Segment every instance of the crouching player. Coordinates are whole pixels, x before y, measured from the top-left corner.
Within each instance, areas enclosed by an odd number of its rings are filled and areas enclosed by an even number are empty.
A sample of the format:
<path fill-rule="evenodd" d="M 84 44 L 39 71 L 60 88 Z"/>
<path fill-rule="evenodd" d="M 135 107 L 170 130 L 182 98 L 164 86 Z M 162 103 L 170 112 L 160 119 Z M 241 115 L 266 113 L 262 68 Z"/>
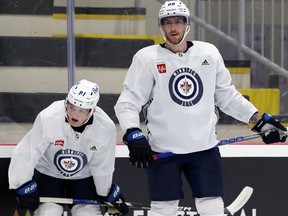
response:
<path fill-rule="evenodd" d="M 92 82 L 86 80 L 82 80 L 71 88 L 65 100 L 56 101 L 38 114 L 32 128 L 17 145 L 14 150 L 12 155 L 8 173 L 9 177 L 9 188 L 15 190 L 19 206 L 22 208 L 34 211 L 34 216 L 61 216 L 63 212 L 63 206 L 56 203 L 39 203 L 39 197 L 55 197 L 64 198 L 100 200 L 106 203 L 109 202 L 116 210 L 124 215 L 128 213 L 128 208 L 118 185 L 112 183 L 112 179 L 114 170 L 116 142 L 116 130 L 115 125 L 105 112 L 97 105 L 100 96 L 98 85 Z M 91 204 L 76 204 L 71 206 L 71 214 L 74 216 L 98 216 L 102 215 L 99 206 Z"/>

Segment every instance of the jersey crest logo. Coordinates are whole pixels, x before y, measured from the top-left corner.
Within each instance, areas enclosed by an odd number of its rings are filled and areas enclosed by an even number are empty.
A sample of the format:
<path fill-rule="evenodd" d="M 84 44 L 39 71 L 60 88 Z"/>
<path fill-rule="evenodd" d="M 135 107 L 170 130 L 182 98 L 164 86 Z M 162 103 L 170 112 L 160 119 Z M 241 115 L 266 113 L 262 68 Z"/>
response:
<path fill-rule="evenodd" d="M 160 62 L 158 63 L 157 64 L 157 68 L 159 73 L 162 74 L 167 72 L 166 68 L 166 64 L 164 62 Z"/>
<path fill-rule="evenodd" d="M 189 107 L 194 105 L 198 103 L 202 97 L 203 93 L 203 85 L 202 81 L 200 77 L 196 72 L 189 68 L 180 68 L 175 71 L 172 75 L 169 81 L 169 92 L 171 97 L 173 101 L 182 106 Z"/>
<path fill-rule="evenodd" d="M 77 151 L 70 149 L 62 149 L 57 152 L 54 157 L 54 163 L 58 170 L 62 175 L 66 177 L 70 177 L 76 174 L 84 168 L 87 163 L 87 157 L 83 152 Z"/>

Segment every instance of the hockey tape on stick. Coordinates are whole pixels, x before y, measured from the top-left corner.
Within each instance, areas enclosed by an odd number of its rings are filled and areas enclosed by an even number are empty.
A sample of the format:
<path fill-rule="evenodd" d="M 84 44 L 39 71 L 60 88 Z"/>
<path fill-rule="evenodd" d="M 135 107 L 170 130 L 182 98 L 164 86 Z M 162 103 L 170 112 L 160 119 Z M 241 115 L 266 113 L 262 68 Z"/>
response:
<path fill-rule="evenodd" d="M 226 139 L 220 141 L 216 146 L 220 146 L 235 143 L 250 140 L 254 139 L 259 138 L 265 133 L 269 131 L 271 130 L 268 130 L 268 131 L 247 135 L 234 137 Z M 162 158 L 169 157 L 175 155 L 175 153 L 169 152 L 164 152 L 166 153 L 161 153 L 155 154 L 153 155 L 153 159 L 156 160 Z M 286 135 L 288 135 L 288 128 L 287 126 L 287 131 L 279 131 L 282 133 Z"/>
<path fill-rule="evenodd" d="M 246 186 L 240 193 L 236 199 L 228 206 L 227 206 L 225 210 L 229 211 L 228 212 L 224 212 L 229 215 L 233 215 L 243 207 L 247 202 L 250 198 L 253 192 L 253 188 L 248 186 Z"/>
<path fill-rule="evenodd" d="M 67 204 L 90 204 L 101 205 L 105 205 L 107 204 L 102 204 L 104 203 L 97 200 L 78 199 L 65 198 L 49 197 L 40 197 L 40 202 L 43 203 L 50 203 Z"/>
<path fill-rule="evenodd" d="M 243 188 L 243 189 L 237 197 L 230 205 L 225 208 L 224 213 L 228 215 L 228 216 L 232 216 L 244 206 L 250 198 L 253 192 L 253 188 L 247 186 Z M 43 203 L 47 203 L 70 204 L 92 204 L 102 206 L 109 206 L 109 204 L 108 203 L 104 203 L 101 201 L 96 200 L 80 199 L 63 198 L 49 197 L 40 197 L 40 202 Z M 138 208 L 146 210 L 150 210 L 150 207 L 146 207 L 139 203 L 129 202 L 125 202 L 128 207 L 131 208 Z M 196 208 L 194 207 L 187 207 L 179 206 L 177 211 L 192 211 L 197 212 Z"/>
<path fill-rule="evenodd" d="M 225 215 L 230 216 L 232 216 L 241 209 L 243 208 L 250 198 L 253 192 L 253 188 L 249 186 L 245 186 L 240 193 L 232 203 L 224 209 L 224 211 Z M 196 208 L 188 207 L 183 207 L 179 206 L 178 209 L 178 211 L 193 211 L 197 212 Z"/>

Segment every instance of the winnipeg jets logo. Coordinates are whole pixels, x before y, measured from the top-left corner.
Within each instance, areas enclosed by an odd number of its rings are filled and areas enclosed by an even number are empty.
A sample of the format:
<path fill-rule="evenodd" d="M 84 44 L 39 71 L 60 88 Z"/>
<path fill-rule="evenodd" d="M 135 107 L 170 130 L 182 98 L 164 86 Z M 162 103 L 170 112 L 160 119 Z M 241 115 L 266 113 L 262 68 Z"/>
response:
<path fill-rule="evenodd" d="M 67 160 L 63 160 L 63 164 L 66 169 L 69 170 L 73 169 L 74 166 L 75 168 L 76 162 L 72 159 L 74 158 L 71 158 Z"/>
<path fill-rule="evenodd" d="M 171 97 L 173 101 L 182 106 L 192 106 L 198 103 L 202 97 L 203 93 L 203 84 L 200 77 L 196 72 L 189 68 L 181 68 L 177 70 L 176 70 L 172 75 L 169 82 L 169 92 Z"/>
<path fill-rule="evenodd" d="M 54 159 L 54 163 L 57 168 L 62 175 L 66 177 L 69 177 L 74 175 L 83 169 L 84 167 L 87 163 L 87 157 L 84 153 L 70 149 L 63 149 L 65 150 L 60 150 L 55 154 Z"/>
<path fill-rule="evenodd" d="M 180 82 L 180 87 L 182 90 L 183 94 L 186 94 L 187 95 L 190 91 L 192 89 L 192 85 L 193 84 L 189 83 L 189 79 L 187 79 L 186 75 L 182 83 L 182 85 Z"/>

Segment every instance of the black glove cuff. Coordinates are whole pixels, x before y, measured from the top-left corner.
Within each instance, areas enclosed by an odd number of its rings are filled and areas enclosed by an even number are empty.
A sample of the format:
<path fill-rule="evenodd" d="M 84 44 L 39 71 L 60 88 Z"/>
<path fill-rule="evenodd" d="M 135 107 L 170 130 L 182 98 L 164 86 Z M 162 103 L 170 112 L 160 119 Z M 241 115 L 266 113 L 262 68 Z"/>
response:
<path fill-rule="evenodd" d="M 22 185 L 18 188 L 16 190 L 17 194 L 22 195 L 27 195 L 31 193 L 33 193 L 37 191 L 37 183 L 33 180 L 31 180 L 27 182 Z"/>
<path fill-rule="evenodd" d="M 139 128 L 135 127 L 134 128 L 130 128 L 126 130 L 126 132 L 123 137 L 123 141 L 125 141 L 126 140 L 128 135 L 133 132 L 138 130 L 142 132 L 143 131 Z"/>
<path fill-rule="evenodd" d="M 251 130 L 254 132 L 256 132 L 260 133 L 261 131 L 261 130 L 266 123 L 266 122 L 262 120 L 264 119 L 260 119 L 252 128 Z"/>
<path fill-rule="evenodd" d="M 104 201 L 108 200 L 107 199 L 107 196 L 101 196 L 97 194 L 97 200 Z"/>

